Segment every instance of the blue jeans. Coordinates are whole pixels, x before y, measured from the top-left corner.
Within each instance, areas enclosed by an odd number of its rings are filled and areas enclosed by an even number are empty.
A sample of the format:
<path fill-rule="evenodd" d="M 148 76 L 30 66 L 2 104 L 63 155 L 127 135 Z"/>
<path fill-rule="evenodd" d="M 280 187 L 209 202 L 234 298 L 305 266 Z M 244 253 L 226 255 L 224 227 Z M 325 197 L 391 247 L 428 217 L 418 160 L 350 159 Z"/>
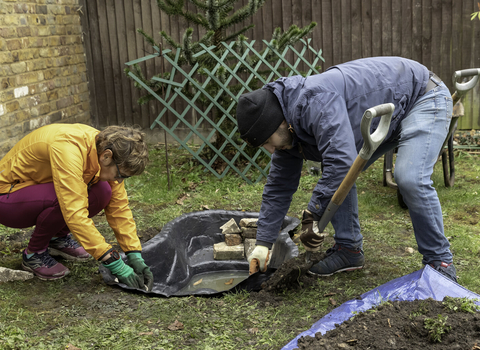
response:
<path fill-rule="evenodd" d="M 412 109 L 403 120 L 394 135 L 380 145 L 366 165 L 365 170 L 377 159 L 397 146 L 398 150 L 395 166 L 395 180 L 405 203 L 408 207 L 414 230 L 419 252 L 423 255 L 423 263 L 428 264 L 434 261 L 452 262 L 453 258 L 450 249 L 450 245 L 444 234 L 443 220 L 440 202 L 431 179 L 434 166 L 439 156 L 443 143 L 447 137 L 452 114 L 452 99 L 448 89 L 442 83 L 419 98 Z M 332 224 L 335 230 L 334 238 L 336 243 L 351 249 L 362 249 L 362 237 L 358 220 L 358 208 L 356 187 L 354 186 L 332 220 Z"/>

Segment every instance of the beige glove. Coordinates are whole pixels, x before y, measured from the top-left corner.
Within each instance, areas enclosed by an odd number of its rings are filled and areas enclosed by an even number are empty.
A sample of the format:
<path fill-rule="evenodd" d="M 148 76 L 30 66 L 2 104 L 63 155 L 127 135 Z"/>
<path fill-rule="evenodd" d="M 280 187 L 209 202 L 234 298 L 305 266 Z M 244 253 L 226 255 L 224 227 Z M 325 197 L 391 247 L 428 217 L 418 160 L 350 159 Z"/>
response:
<path fill-rule="evenodd" d="M 267 266 L 269 261 L 269 249 L 264 246 L 256 245 L 254 249 L 248 258 L 249 266 L 249 274 L 251 275 L 259 271 L 264 272 L 267 270 Z"/>

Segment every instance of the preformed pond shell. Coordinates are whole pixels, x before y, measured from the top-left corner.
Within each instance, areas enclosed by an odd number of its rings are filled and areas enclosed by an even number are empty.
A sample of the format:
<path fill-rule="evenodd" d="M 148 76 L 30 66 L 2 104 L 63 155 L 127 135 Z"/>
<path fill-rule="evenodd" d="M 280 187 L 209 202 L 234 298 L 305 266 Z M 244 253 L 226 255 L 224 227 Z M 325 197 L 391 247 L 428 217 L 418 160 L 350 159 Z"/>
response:
<path fill-rule="evenodd" d="M 213 296 L 236 290 L 257 291 L 261 289 L 261 284 L 268 279 L 283 262 L 298 255 L 298 249 L 291 239 L 291 234 L 300 223 L 298 219 L 286 216 L 283 222 L 280 233 L 275 243 L 269 267 L 265 273 L 255 273 L 239 283 L 238 279 L 248 271 L 248 263 L 246 259 L 238 260 L 213 260 L 213 245 L 224 241 L 221 226 L 233 218 L 238 225 L 242 218 L 258 218 L 258 212 L 253 212 L 214 210 L 207 210 L 185 214 L 167 223 L 157 235 L 143 245 L 142 256 L 154 275 L 154 285 L 152 291 L 146 292 L 116 282 L 109 270 L 100 265 L 100 270 L 106 284 L 115 284 L 124 289 L 143 293 L 153 296 L 175 296 L 198 295 Z M 214 282 L 214 274 L 225 274 L 224 283 L 229 283 L 232 277 L 232 284 L 224 289 L 220 282 Z M 230 273 L 234 274 L 226 279 Z"/>

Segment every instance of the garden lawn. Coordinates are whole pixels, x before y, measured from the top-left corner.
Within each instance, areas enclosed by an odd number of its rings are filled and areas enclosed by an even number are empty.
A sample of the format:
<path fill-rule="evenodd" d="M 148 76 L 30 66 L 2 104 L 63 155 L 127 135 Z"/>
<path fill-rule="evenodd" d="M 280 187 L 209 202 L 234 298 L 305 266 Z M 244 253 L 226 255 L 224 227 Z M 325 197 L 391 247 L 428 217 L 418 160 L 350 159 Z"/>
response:
<path fill-rule="evenodd" d="M 62 261 L 72 272 L 62 280 L 46 282 L 37 279 L 0 284 L 0 349 L 106 349 L 279 349 L 338 305 L 388 281 L 420 269 L 422 257 L 418 252 L 408 212 L 398 206 L 396 190 L 382 186 L 383 160 L 379 160 L 369 169 L 361 174 L 357 183 L 366 265 L 363 270 L 339 274 L 319 280 L 316 285 L 281 291 L 273 303 L 263 302 L 252 293 L 229 294 L 218 298 L 192 297 L 154 298 L 125 292 L 104 284 L 95 261 L 84 263 Z M 233 173 L 220 180 L 193 162 L 187 151 L 170 146 L 169 151 L 171 186 L 169 191 L 163 144 L 151 147 L 151 163 L 143 174 L 125 181 L 132 211 L 137 224 L 139 237 L 143 243 L 157 234 L 166 223 L 185 213 L 209 209 L 259 211 L 264 182 L 250 186 Z M 456 181 L 453 188 L 444 187 L 441 162 L 437 163 L 433 177 L 443 208 L 445 231 L 451 243 L 460 284 L 473 292 L 480 293 L 480 266 L 478 262 L 480 253 L 480 166 L 479 157 L 465 152 L 456 152 Z M 21 252 L 27 245 L 31 229 L 22 230 L 6 228 L 0 225 L 0 266 L 21 270 Z M 298 192 L 294 196 L 288 215 L 298 217 L 306 207 L 318 178 L 309 175 L 305 165 Z M 104 217 L 100 215 L 93 219 L 107 241 L 115 245 L 115 238 Z M 332 244 L 332 229 L 329 224 L 325 250 Z M 407 252 L 406 248 L 414 248 L 414 253 Z"/>

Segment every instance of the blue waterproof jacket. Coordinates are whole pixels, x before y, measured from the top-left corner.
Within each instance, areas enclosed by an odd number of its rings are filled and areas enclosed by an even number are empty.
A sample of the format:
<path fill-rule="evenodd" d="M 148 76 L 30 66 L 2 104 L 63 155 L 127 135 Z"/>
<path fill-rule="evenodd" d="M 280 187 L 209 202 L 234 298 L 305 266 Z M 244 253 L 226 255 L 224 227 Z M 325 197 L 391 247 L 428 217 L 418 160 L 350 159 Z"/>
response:
<path fill-rule="evenodd" d="M 264 86 L 277 96 L 288 124 L 294 129 L 293 148 L 289 150 L 278 150 L 274 152 L 268 179 L 263 192 L 263 198 L 258 223 L 257 244 L 270 247 L 275 241 L 298 185 L 304 160 L 321 161 L 323 169 L 322 174 L 313 192 L 308 209 L 320 216 L 349 170 L 363 144 L 360 128 L 361 118 L 367 109 L 383 103 L 393 103 L 395 107 L 389 132 L 384 142 L 395 136 L 395 132 L 418 98 L 424 93 L 429 77 L 429 70 L 418 62 L 398 57 L 376 57 L 357 60 L 331 67 L 323 73 L 305 78 L 301 76 L 285 77 Z M 372 133 L 378 125 L 379 118 L 375 118 L 372 123 Z"/>

